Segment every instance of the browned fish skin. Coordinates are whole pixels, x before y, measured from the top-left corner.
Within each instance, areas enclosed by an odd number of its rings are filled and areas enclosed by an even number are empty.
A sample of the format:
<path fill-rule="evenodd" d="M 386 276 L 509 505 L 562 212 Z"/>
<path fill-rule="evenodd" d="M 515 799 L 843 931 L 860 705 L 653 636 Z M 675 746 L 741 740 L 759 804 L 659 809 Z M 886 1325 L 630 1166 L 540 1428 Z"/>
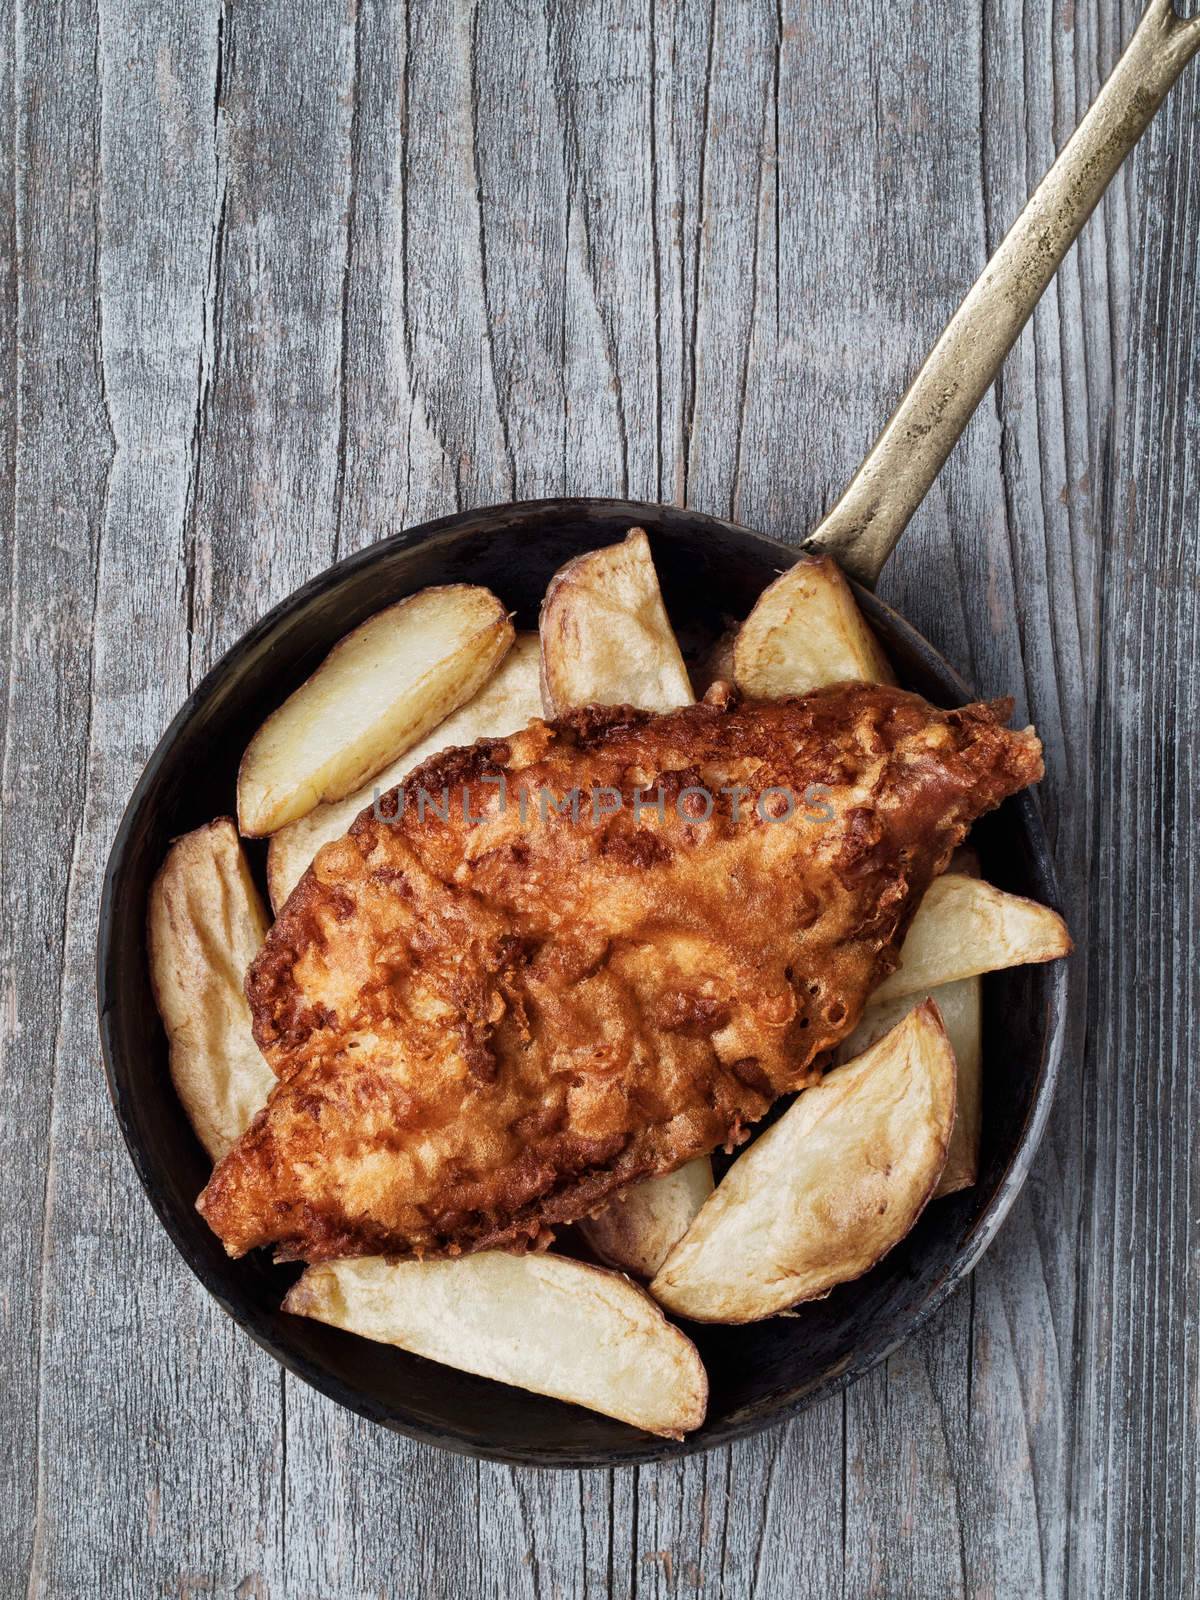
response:
<path fill-rule="evenodd" d="M 819 1076 L 822 1055 L 853 1027 L 871 990 L 887 973 L 922 893 L 977 816 L 1043 773 L 1036 736 L 1004 729 L 1009 702 L 942 713 L 896 688 L 848 683 L 782 703 L 699 705 L 662 716 L 599 708 L 437 758 L 410 777 L 403 815 L 389 822 L 364 811 L 347 837 L 324 847 L 286 906 L 246 979 L 258 1041 L 281 1080 L 267 1107 L 215 1172 L 198 1205 L 231 1254 L 272 1243 L 282 1256 L 314 1260 L 369 1252 L 402 1256 L 537 1245 L 626 1185 L 741 1139 L 777 1096 Z M 538 802 L 542 788 L 558 797 L 584 790 L 578 821 Z M 596 816 L 587 797 L 603 789 L 620 792 L 621 809 Z M 787 801 L 767 789 L 788 790 L 796 805 L 787 820 L 763 820 Z M 827 786 L 830 821 L 821 796 L 805 801 L 810 785 Z M 635 816 L 634 791 L 651 796 Z M 437 804 L 417 808 L 418 787 Z"/>

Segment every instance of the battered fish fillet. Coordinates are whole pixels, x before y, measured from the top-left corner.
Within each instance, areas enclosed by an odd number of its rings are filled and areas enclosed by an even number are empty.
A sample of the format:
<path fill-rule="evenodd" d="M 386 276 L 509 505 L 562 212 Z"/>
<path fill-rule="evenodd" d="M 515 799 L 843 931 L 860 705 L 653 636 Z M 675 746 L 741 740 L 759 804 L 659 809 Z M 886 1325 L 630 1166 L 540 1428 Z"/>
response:
<path fill-rule="evenodd" d="M 743 1139 L 776 1097 L 819 1078 L 826 1054 L 854 1027 L 870 991 L 896 964 L 898 946 L 924 891 L 976 817 L 1043 774 L 1035 734 L 1005 730 L 1010 701 L 943 712 L 893 687 L 848 683 L 779 703 L 705 703 L 662 716 L 598 707 L 435 758 L 319 854 L 271 931 L 246 980 L 257 1039 L 280 1081 L 251 1127 L 215 1170 L 198 1206 L 233 1256 L 268 1243 L 283 1257 L 310 1261 L 368 1253 L 402 1257 L 537 1246 L 629 1184 Z"/>

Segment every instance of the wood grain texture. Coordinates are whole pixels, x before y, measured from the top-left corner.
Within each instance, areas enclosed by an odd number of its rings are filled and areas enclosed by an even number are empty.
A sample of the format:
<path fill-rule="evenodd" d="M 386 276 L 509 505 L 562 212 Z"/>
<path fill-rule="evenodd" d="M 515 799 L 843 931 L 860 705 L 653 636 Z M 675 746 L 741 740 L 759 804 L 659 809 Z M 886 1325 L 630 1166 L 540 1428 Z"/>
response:
<path fill-rule="evenodd" d="M 119 1143 L 98 1070 L 91 954 L 103 859 L 138 770 L 189 687 L 253 619 L 337 555 L 453 508 L 529 495 L 606 492 L 682 501 L 798 539 L 837 493 L 926 348 L 1088 103 L 1137 18 L 1130 0 L 981 0 L 844 14 L 793 0 L 340 0 L 6 1 L 0 57 L 0 527 L 4 535 L 0 971 L 0 1345 L 0 1592 L 36 1596 L 610 1596 L 1159 1596 L 1196 1595 L 1200 1162 L 1196 1161 L 1198 593 L 1200 536 L 1200 71 L 1184 80 L 1075 248 L 894 558 L 883 591 L 987 693 L 1014 692 L 1047 741 L 1045 802 L 1078 951 L 1063 1086 L 1032 1178 L 982 1267 L 921 1334 L 852 1391 L 764 1437 L 676 1464 L 617 1473 L 537 1474 L 453 1459 L 372 1429 L 284 1375 L 208 1302 L 155 1225 Z"/>

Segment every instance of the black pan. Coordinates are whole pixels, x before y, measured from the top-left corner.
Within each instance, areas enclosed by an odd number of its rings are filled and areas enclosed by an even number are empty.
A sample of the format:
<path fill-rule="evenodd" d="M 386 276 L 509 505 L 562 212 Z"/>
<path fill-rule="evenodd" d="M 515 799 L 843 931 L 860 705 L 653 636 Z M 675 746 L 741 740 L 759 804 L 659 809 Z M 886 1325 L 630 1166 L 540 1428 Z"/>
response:
<path fill-rule="evenodd" d="M 921 1325 L 972 1268 L 995 1233 L 1023 1181 L 1045 1123 L 1061 1048 L 1066 996 L 1065 964 L 1021 968 L 986 979 L 983 1144 L 977 1187 L 931 1204 L 910 1236 L 873 1271 L 792 1317 L 739 1328 L 690 1327 L 712 1381 L 708 1421 L 681 1445 L 651 1438 L 613 1420 L 453 1370 L 279 1311 L 299 1268 L 273 1266 L 263 1251 L 233 1263 L 193 1209 L 210 1167 L 170 1086 L 165 1039 L 148 982 L 145 922 L 149 885 L 173 837 L 233 808 L 239 755 L 258 724 L 307 676 L 339 637 L 381 607 L 430 584 L 462 580 L 489 585 L 516 611 L 519 626 L 533 627 L 548 579 L 570 556 L 621 539 L 632 524 L 647 528 L 671 616 L 689 655 L 703 650 L 799 552 L 745 528 L 694 512 L 617 500 L 537 501 L 468 512 L 393 537 L 332 567 L 277 607 L 227 653 L 188 700 L 159 743 L 129 803 L 112 847 L 101 904 L 98 953 L 100 1032 L 112 1102 L 139 1177 L 156 1212 L 189 1266 L 243 1328 L 291 1371 L 367 1418 L 442 1447 L 512 1462 L 582 1467 L 656 1460 L 718 1445 L 780 1421 L 860 1377 Z M 1007 802 L 975 830 L 985 875 L 1000 887 L 1056 905 L 1054 871 L 1035 800 L 1027 793 Z M 858 598 L 906 684 L 946 707 L 972 698 L 964 682 L 906 622 L 865 589 Z"/>

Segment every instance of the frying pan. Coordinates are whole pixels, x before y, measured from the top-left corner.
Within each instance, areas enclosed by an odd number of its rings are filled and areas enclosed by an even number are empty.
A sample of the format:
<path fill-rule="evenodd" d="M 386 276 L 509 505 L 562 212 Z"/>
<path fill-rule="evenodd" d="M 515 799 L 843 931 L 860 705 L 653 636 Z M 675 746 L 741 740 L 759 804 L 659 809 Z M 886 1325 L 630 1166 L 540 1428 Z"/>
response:
<path fill-rule="evenodd" d="M 1066 977 L 1062 963 L 995 974 L 985 984 L 984 1132 L 978 1184 L 929 1206 L 914 1231 L 875 1270 L 790 1318 L 740 1328 L 692 1328 L 711 1379 L 709 1419 L 681 1445 L 650 1438 L 610 1419 L 483 1380 L 282 1312 L 279 1304 L 300 1269 L 272 1265 L 263 1251 L 233 1263 L 193 1209 L 209 1167 L 170 1086 L 165 1041 L 149 986 L 145 933 L 148 888 L 172 837 L 232 809 L 238 757 L 257 726 L 313 669 L 340 636 L 385 604 L 432 583 L 471 581 L 495 588 L 530 627 L 551 574 L 574 554 L 620 539 L 632 524 L 647 527 L 667 604 L 687 653 L 700 653 L 800 552 L 750 530 L 690 510 L 613 500 L 575 498 L 478 509 L 404 532 L 340 563 L 292 595 L 247 633 L 208 674 L 167 729 L 133 793 L 112 847 L 102 896 L 97 955 L 100 1036 L 112 1102 L 137 1173 L 156 1212 L 190 1267 L 229 1313 L 287 1368 L 362 1416 L 444 1448 L 512 1462 L 578 1467 L 644 1462 L 721 1444 L 777 1422 L 861 1376 L 922 1324 L 981 1257 L 1025 1178 L 1048 1114 L 1066 1014 Z M 854 580 L 858 599 L 906 684 L 944 706 L 970 699 L 969 688 L 915 630 L 870 591 L 878 572 L 1086 217 L 1200 41 L 1200 21 L 1184 22 L 1164 0 L 1154 0 L 1109 83 L 948 327 L 848 489 L 803 548 L 833 553 Z M 982 821 L 975 833 L 986 875 L 1000 886 L 1054 905 L 1058 893 L 1036 802 L 1025 793 Z"/>

